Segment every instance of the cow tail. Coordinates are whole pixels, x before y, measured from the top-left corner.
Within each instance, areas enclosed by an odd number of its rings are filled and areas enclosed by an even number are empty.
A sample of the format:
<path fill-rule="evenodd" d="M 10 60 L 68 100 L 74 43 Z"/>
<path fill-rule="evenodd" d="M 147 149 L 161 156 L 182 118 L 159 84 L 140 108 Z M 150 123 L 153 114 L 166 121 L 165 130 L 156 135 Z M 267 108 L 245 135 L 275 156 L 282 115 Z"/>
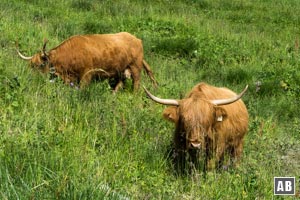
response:
<path fill-rule="evenodd" d="M 143 66 L 147 74 L 156 88 L 158 86 L 158 84 L 153 75 L 153 73 L 148 63 L 144 60 L 143 61 Z"/>

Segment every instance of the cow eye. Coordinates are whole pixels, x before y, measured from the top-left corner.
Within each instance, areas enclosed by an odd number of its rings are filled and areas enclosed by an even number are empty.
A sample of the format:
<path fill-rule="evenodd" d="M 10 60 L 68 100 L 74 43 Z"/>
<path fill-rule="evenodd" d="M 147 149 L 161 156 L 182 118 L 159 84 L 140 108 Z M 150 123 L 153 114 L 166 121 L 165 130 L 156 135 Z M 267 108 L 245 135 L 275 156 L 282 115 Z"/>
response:
<path fill-rule="evenodd" d="M 47 56 L 41 56 L 41 60 L 43 61 L 47 61 L 48 60 Z"/>

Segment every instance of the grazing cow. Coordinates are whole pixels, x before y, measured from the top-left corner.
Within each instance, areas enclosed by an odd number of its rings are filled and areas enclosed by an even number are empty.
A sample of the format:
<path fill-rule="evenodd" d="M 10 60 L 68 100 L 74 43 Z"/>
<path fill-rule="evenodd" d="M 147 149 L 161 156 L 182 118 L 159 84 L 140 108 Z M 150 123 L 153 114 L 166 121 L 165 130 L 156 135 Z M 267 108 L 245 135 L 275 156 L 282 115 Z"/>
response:
<path fill-rule="evenodd" d="M 177 152 L 188 152 L 190 157 L 196 156 L 190 154 L 196 150 L 202 150 L 205 154 L 205 170 L 207 165 L 208 166 L 213 169 L 215 159 L 217 169 L 222 166 L 225 151 L 229 152 L 230 157 L 238 161 L 242 153 L 243 145 L 243 139 L 248 130 L 248 114 L 247 109 L 241 98 L 246 91 L 248 86 L 244 90 L 241 94 L 237 95 L 227 88 L 220 88 L 209 85 L 205 83 L 199 83 L 191 90 L 185 98 L 180 100 L 168 99 L 161 99 L 153 95 L 144 88 L 149 97 L 156 102 L 169 106 L 164 110 L 163 115 L 169 121 L 174 122 L 176 127 L 174 137 L 174 147 Z M 194 163 L 198 158 L 192 158 Z"/>
<path fill-rule="evenodd" d="M 22 55 L 17 48 L 17 51 L 20 57 L 26 60 L 29 60 L 32 67 L 44 73 L 49 73 L 54 74 L 62 78 L 63 81 L 68 84 L 73 83 L 80 83 L 80 87 L 82 87 L 89 84 L 92 79 L 97 77 L 114 79 L 118 82 L 115 88 L 116 92 L 122 85 L 127 73 L 132 77 L 134 90 L 137 90 L 139 87 L 142 68 L 144 68 L 150 78 L 156 87 L 157 85 L 149 65 L 146 62 L 143 57 L 143 50 L 142 41 L 134 36 L 126 32 L 122 32 L 115 34 L 103 34 L 77 35 L 69 38 L 56 47 L 47 52 L 46 51 L 46 45 L 47 41 L 45 41 L 41 52 L 29 57 Z"/>

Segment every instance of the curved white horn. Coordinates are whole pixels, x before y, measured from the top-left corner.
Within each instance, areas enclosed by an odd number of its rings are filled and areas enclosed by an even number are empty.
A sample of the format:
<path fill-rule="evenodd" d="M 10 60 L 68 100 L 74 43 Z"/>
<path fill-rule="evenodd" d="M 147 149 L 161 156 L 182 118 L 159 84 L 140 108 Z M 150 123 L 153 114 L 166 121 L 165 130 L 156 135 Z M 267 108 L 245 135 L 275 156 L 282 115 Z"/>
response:
<path fill-rule="evenodd" d="M 211 99 L 211 103 L 217 105 L 217 106 L 230 104 L 240 99 L 244 94 L 247 90 L 248 89 L 248 85 L 246 85 L 245 89 L 239 94 L 234 97 L 228 99 L 212 100 Z"/>
<path fill-rule="evenodd" d="M 22 59 L 26 60 L 30 60 L 34 57 L 33 56 L 29 57 L 25 56 L 20 53 L 18 49 L 17 50 L 16 48 L 17 52 Z"/>
<path fill-rule="evenodd" d="M 171 99 L 162 99 L 157 97 L 153 95 L 143 86 L 144 89 L 148 96 L 154 101 L 161 104 L 166 105 L 179 106 L 179 102 L 177 100 Z"/>

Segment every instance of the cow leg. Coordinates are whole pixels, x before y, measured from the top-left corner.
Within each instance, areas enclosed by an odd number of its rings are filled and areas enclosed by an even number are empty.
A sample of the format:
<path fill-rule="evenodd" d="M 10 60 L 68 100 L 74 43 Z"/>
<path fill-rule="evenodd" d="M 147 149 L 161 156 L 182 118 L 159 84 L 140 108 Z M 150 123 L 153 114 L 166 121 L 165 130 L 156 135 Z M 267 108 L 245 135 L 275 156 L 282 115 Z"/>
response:
<path fill-rule="evenodd" d="M 139 67 L 138 68 L 136 64 L 132 65 L 131 64 L 130 68 L 133 81 L 133 87 L 134 91 L 137 91 L 139 88 L 140 83 L 140 79 L 141 69 Z"/>
<path fill-rule="evenodd" d="M 217 169 L 221 169 L 224 159 L 224 154 L 226 145 L 225 142 L 219 142 L 217 146 L 216 153 L 216 165 Z"/>
<path fill-rule="evenodd" d="M 235 167 L 239 165 L 239 162 L 242 154 L 243 148 L 243 139 L 242 141 L 238 141 L 236 145 L 234 146 L 232 151 L 231 153 L 231 157 L 233 160 L 232 159 L 233 164 Z"/>
<path fill-rule="evenodd" d="M 85 73 L 83 77 L 81 78 L 80 83 L 80 88 L 83 88 L 90 84 L 90 83 L 92 79 L 92 74 L 90 73 Z"/>
<path fill-rule="evenodd" d="M 117 78 L 118 83 L 117 84 L 115 87 L 113 92 L 115 93 L 121 88 L 123 88 L 125 83 L 126 79 L 131 79 L 131 72 L 129 68 L 126 68 L 124 72 L 119 75 L 121 76 Z"/>
<path fill-rule="evenodd" d="M 113 91 L 113 93 L 115 93 L 121 88 L 123 88 L 124 84 L 125 83 L 121 80 L 119 80 L 119 81 L 115 87 Z"/>
<path fill-rule="evenodd" d="M 206 138 L 205 147 L 205 156 L 204 171 L 213 169 L 214 164 L 213 161 L 214 161 L 213 156 L 213 141 L 208 138 Z"/>

